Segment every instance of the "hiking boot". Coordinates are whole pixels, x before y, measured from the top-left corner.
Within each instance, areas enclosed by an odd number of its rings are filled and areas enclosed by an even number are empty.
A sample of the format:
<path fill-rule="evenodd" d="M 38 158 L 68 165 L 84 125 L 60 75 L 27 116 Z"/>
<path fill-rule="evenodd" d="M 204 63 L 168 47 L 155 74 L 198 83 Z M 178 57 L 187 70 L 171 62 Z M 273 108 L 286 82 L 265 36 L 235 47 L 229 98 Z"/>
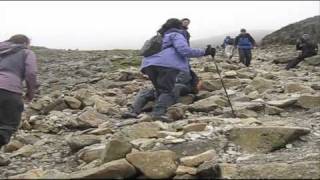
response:
<path fill-rule="evenodd" d="M 0 166 L 6 166 L 10 164 L 10 160 L 1 156 L 0 157 Z"/>
<path fill-rule="evenodd" d="M 137 118 L 138 116 L 138 114 L 133 112 L 126 112 L 122 114 L 121 117 L 125 119 L 132 118 Z"/>

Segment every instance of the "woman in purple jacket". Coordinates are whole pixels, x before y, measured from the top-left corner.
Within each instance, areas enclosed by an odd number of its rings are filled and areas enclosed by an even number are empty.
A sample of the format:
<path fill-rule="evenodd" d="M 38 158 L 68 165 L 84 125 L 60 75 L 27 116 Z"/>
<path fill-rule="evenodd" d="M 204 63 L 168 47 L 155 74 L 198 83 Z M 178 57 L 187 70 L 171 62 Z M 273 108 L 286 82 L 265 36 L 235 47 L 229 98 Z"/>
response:
<path fill-rule="evenodd" d="M 167 20 L 167 22 L 157 31 L 162 35 L 163 39 L 162 44 L 162 51 L 149 57 L 145 57 L 142 62 L 141 67 L 141 71 L 148 76 L 152 83 L 156 91 L 157 97 L 155 105 L 152 112 L 152 116 L 154 120 L 169 121 L 165 114 L 168 107 L 175 103 L 174 95 L 172 90 L 174 86 L 177 74 L 181 71 L 190 72 L 189 63 L 189 58 L 195 57 L 199 57 L 214 54 L 213 49 L 209 48 L 205 50 L 201 49 L 196 49 L 190 48 L 188 44 L 185 30 L 182 27 L 182 22 L 178 19 L 173 18 Z"/>
<path fill-rule="evenodd" d="M 27 88 L 26 99 L 27 101 L 31 101 L 34 95 L 37 86 L 36 75 L 37 69 L 36 58 L 35 54 L 29 49 L 30 39 L 24 35 L 15 35 L 8 40 L 4 42 L 0 42 L 0 147 L 8 143 L 12 135 L 17 129 L 19 125 L 21 120 L 21 116 L 23 109 L 23 102 L 21 97 L 23 92 L 23 88 L 22 83 L 25 79 Z"/>

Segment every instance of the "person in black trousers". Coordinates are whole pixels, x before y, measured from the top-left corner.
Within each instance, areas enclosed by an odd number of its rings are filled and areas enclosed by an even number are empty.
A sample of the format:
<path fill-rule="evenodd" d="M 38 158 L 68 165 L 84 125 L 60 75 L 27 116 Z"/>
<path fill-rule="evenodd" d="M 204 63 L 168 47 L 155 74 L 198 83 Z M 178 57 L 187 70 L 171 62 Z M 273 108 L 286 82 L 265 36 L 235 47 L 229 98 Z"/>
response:
<path fill-rule="evenodd" d="M 295 58 L 289 61 L 285 69 L 288 70 L 297 66 L 300 62 L 304 60 L 304 58 L 313 57 L 311 56 L 317 55 L 318 51 L 318 45 L 312 41 L 309 34 L 304 34 L 301 38 L 297 40 L 296 49 L 297 50 L 301 50 L 301 52 L 298 57 Z"/>
<path fill-rule="evenodd" d="M 247 67 L 250 66 L 252 57 L 251 49 L 255 46 L 256 46 L 256 42 L 255 41 L 249 33 L 247 33 L 245 29 L 241 29 L 241 33 L 235 38 L 235 42 L 234 44 L 235 48 L 238 48 L 239 54 L 239 56 L 240 62 L 247 66 Z"/>

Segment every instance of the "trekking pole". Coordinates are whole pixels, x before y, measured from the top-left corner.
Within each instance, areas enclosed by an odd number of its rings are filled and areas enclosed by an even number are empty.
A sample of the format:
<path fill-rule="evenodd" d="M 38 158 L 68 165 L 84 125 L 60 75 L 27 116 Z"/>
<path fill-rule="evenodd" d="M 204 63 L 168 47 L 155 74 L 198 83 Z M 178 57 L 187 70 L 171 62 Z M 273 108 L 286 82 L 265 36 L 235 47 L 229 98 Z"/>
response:
<path fill-rule="evenodd" d="M 220 71 L 218 67 L 218 66 L 214 60 L 214 56 L 212 55 L 211 54 L 212 58 L 212 59 L 214 63 L 220 79 L 221 83 L 227 97 L 229 104 L 231 108 L 233 117 L 236 118 L 236 114 L 235 113 L 231 102 L 228 94 L 223 81 L 222 77 L 220 73 Z M 207 46 L 211 48 L 211 45 L 209 45 Z"/>

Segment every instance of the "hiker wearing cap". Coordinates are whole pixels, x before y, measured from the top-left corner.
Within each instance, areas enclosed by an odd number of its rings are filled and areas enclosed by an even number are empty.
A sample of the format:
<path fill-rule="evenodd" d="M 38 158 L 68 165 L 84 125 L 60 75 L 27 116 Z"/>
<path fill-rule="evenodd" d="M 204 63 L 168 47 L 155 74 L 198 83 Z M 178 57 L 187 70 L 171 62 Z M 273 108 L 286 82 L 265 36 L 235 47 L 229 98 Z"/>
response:
<path fill-rule="evenodd" d="M 221 45 L 224 49 L 225 54 L 229 60 L 230 59 L 231 59 L 233 55 L 234 43 L 234 39 L 229 36 L 226 36 L 226 38 L 224 40 L 222 45 Z"/>
<path fill-rule="evenodd" d="M 188 33 L 188 28 L 190 27 L 188 27 L 191 21 L 189 21 L 191 20 L 187 18 L 183 18 L 181 21 L 182 23 L 182 27 L 186 32 L 186 38 L 189 45 L 190 45 L 190 38 L 191 36 L 189 32 Z"/>
<path fill-rule="evenodd" d="M 288 70 L 295 67 L 302 61 L 306 58 L 316 55 L 317 55 L 318 51 L 318 45 L 314 42 L 311 39 L 309 34 L 303 34 L 303 36 L 297 40 L 296 46 L 296 50 L 301 51 L 297 57 L 289 61 L 285 69 Z"/>
<path fill-rule="evenodd" d="M 190 48 L 188 44 L 187 37 L 185 31 L 182 27 L 182 23 L 181 20 L 174 18 L 167 20 L 157 32 L 162 35 L 162 50 L 159 52 L 150 56 L 143 58 L 141 66 L 141 72 L 147 75 L 151 81 L 156 92 L 157 96 L 155 105 L 152 112 L 152 116 L 154 120 L 159 120 L 168 121 L 168 119 L 165 115 L 168 107 L 175 103 L 175 98 L 173 90 L 175 84 L 176 78 L 180 71 L 190 72 L 189 58 L 216 54 L 213 48 L 209 47 L 206 49 L 198 49 Z"/>
<path fill-rule="evenodd" d="M 174 95 L 176 103 L 177 101 L 178 103 L 181 97 L 189 94 L 193 94 L 194 95 L 198 93 L 198 88 L 202 88 L 200 87 L 199 86 L 199 79 L 195 72 L 191 70 L 189 74 L 183 71 L 180 71 L 176 78 L 176 81 L 173 90 Z M 155 100 L 157 96 L 156 92 L 154 88 L 149 88 L 141 90 L 140 90 L 135 99 L 129 111 L 122 114 L 122 118 L 137 118 L 140 113 L 142 113 L 144 107 L 148 102 L 153 101 Z"/>
<path fill-rule="evenodd" d="M 30 101 L 33 99 L 35 91 L 37 86 L 36 75 L 37 70 L 36 57 L 34 53 L 29 49 L 30 41 L 28 37 L 24 35 L 14 35 L 8 40 L 0 43 L 0 147 L 8 143 L 10 139 L 13 134 L 17 129 L 20 123 L 21 119 L 21 115 L 24 108 L 24 104 L 21 97 L 23 93 L 23 88 L 22 83 L 25 79 L 27 90 L 25 97 L 25 101 Z"/>
<path fill-rule="evenodd" d="M 234 44 L 235 48 L 238 48 L 239 54 L 239 56 L 240 62 L 247 66 L 247 67 L 250 66 L 252 57 L 251 49 L 256 45 L 255 41 L 249 33 L 247 33 L 245 29 L 241 29 L 240 34 L 235 38 L 235 42 Z"/>

